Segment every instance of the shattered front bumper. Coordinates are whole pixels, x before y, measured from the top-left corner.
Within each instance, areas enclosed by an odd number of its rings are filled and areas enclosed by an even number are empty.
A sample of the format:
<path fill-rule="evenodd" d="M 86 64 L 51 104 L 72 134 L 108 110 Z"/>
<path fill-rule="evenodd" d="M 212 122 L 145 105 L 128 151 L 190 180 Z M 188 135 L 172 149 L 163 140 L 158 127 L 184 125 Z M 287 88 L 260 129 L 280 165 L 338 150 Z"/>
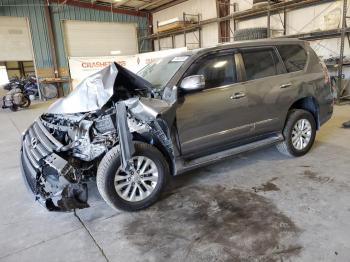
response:
<path fill-rule="evenodd" d="M 21 171 L 26 185 L 35 196 L 35 199 L 50 211 L 70 211 L 74 209 L 89 207 L 87 200 L 87 188 L 86 184 L 75 182 L 67 176 L 73 172 L 73 167 L 65 160 L 56 154 L 63 145 L 53 137 L 43 125 L 39 118 L 25 133 L 22 138 L 21 157 L 20 155 Z"/>

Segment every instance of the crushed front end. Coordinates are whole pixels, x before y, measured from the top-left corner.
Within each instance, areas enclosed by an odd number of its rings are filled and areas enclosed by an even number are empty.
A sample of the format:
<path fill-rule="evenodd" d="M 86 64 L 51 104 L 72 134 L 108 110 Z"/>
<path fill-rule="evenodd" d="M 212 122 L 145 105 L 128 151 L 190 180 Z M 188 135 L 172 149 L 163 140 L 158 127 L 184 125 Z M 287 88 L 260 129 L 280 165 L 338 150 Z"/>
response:
<path fill-rule="evenodd" d="M 21 152 L 21 160 L 22 172 L 26 182 L 38 201 L 51 211 L 67 211 L 89 207 L 87 202 L 88 196 L 87 186 L 86 182 L 90 180 L 96 172 L 98 158 L 117 142 L 117 135 L 111 115 L 107 113 L 103 115 L 89 114 L 61 115 L 55 115 L 45 114 L 40 117 L 28 128 L 23 137 Z"/>
<path fill-rule="evenodd" d="M 28 186 L 39 202 L 51 211 L 69 211 L 88 207 L 88 194 L 87 183 L 96 178 L 97 170 L 102 159 L 113 147 L 119 147 L 122 161 L 122 168 L 126 168 L 133 152 L 133 140 L 139 140 L 159 147 L 162 152 L 171 160 L 173 167 L 174 156 L 169 127 L 174 120 L 174 112 L 175 99 L 169 101 L 154 97 L 152 86 L 143 79 L 116 64 L 112 65 L 87 78 L 82 82 L 65 98 L 57 101 L 26 130 L 22 138 L 21 159 L 22 173 Z M 177 90 L 173 90 L 174 95 Z"/>
<path fill-rule="evenodd" d="M 41 119 L 37 119 L 34 123 L 25 133 L 23 137 L 21 152 L 21 159 L 22 173 L 30 189 L 36 197 L 36 199 L 50 211 L 67 211 L 76 208 L 81 208 L 88 207 L 87 200 L 87 188 L 86 184 L 80 182 L 80 178 L 72 165 L 68 161 L 61 157 L 58 153 L 63 146 L 46 128 L 42 123 Z"/>

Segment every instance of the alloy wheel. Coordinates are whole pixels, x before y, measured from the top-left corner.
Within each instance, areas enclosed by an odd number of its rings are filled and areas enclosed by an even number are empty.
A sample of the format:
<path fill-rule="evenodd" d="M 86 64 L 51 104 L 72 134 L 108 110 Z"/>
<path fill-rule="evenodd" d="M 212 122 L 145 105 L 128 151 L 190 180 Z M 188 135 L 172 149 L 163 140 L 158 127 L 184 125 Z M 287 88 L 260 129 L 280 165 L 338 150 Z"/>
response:
<path fill-rule="evenodd" d="M 141 201 L 151 195 L 155 188 L 158 182 L 158 170 L 156 165 L 153 160 L 147 157 L 143 156 L 133 156 L 130 161 L 130 167 L 128 171 L 122 171 L 121 168 L 118 169 L 114 180 L 115 188 L 118 195 L 123 199 L 127 201 L 134 202 Z"/>
<path fill-rule="evenodd" d="M 310 122 L 306 119 L 299 119 L 295 124 L 292 131 L 292 143 L 295 149 L 300 150 L 301 150 L 305 149 L 308 145 L 311 139 L 312 135 L 312 127 Z"/>

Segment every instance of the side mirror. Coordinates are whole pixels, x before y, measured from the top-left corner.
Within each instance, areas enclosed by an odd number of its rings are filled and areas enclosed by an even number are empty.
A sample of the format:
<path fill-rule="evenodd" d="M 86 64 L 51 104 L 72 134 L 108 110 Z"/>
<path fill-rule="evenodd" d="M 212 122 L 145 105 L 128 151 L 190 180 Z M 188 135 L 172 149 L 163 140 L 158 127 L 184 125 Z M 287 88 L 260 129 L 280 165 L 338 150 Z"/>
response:
<path fill-rule="evenodd" d="M 194 76 L 189 76 L 183 79 L 180 85 L 180 88 L 186 92 L 188 92 L 200 90 L 204 89 L 205 85 L 205 77 L 202 75 L 192 75 Z"/>

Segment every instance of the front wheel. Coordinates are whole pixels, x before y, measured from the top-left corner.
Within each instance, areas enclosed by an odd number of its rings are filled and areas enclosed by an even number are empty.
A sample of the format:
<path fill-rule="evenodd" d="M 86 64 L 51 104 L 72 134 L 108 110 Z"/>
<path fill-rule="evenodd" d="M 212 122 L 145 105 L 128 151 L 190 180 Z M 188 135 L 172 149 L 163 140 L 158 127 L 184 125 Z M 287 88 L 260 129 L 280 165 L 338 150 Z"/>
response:
<path fill-rule="evenodd" d="M 102 160 L 98 168 L 96 180 L 98 189 L 103 199 L 113 208 L 128 211 L 135 211 L 144 209 L 156 202 L 165 186 L 166 178 L 169 174 L 169 168 L 167 162 L 161 152 L 153 146 L 145 143 L 135 142 L 135 152 L 130 161 L 130 169 L 126 171 L 121 170 L 121 163 L 119 147 L 115 147 L 106 154 Z"/>
<path fill-rule="evenodd" d="M 314 142 L 316 134 L 316 123 L 314 117 L 310 112 L 301 109 L 297 109 L 290 112 L 285 126 L 283 132 L 284 137 L 284 141 L 278 144 L 277 145 L 277 149 L 282 153 L 289 156 L 294 156 L 296 157 L 305 155 L 311 148 Z"/>

